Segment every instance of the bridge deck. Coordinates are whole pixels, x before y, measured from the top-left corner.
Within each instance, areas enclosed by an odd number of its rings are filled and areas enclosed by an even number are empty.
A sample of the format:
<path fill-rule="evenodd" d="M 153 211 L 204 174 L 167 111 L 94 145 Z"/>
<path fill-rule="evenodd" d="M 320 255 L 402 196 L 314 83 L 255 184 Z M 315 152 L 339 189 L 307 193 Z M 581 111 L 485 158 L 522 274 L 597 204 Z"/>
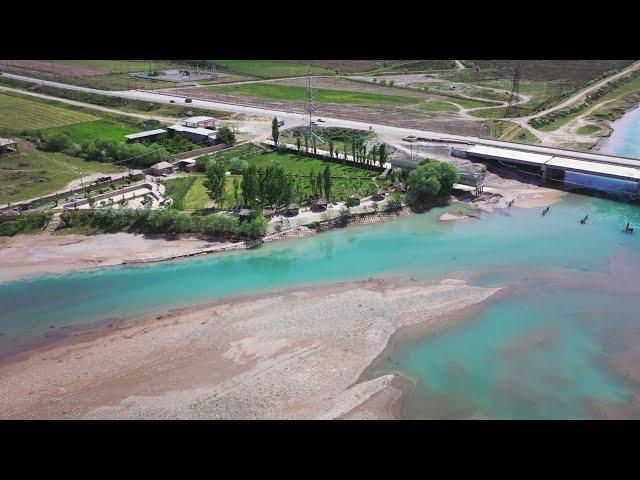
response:
<path fill-rule="evenodd" d="M 560 170 L 603 176 L 625 180 L 640 182 L 640 161 L 608 156 L 602 156 L 595 154 L 588 156 L 589 160 L 582 158 L 547 155 L 525 151 L 479 145 L 470 148 L 465 152 L 482 158 L 538 166 L 542 168 L 549 167 Z"/>

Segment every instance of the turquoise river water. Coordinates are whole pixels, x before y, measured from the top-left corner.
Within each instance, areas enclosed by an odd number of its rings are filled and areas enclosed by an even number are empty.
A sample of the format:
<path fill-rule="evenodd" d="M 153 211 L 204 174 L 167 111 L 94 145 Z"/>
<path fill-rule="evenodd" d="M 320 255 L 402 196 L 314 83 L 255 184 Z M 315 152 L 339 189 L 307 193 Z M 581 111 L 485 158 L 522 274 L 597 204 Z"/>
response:
<path fill-rule="evenodd" d="M 399 274 L 421 279 L 464 278 L 477 285 L 504 285 L 510 287 L 482 306 L 454 317 L 443 331 L 420 335 L 400 335 L 379 363 L 371 367 L 371 374 L 399 371 L 415 381 L 415 389 L 405 399 L 404 415 L 413 418 L 593 418 L 604 408 L 628 406 L 637 387 L 619 368 L 621 355 L 640 341 L 640 235 L 621 231 L 628 221 L 640 227 L 640 206 L 580 195 L 569 194 L 544 217 L 538 209 L 513 208 L 502 213 L 486 214 L 479 221 L 437 222 L 437 218 L 446 208 L 377 225 L 336 230 L 305 239 L 270 244 L 254 250 L 172 262 L 45 276 L 0 284 L 0 355 L 7 356 L 67 332 L 153 311 L 161 311 L 231 295 L 304 285 Z M 584 226 L 577 221 L 588 213 L 590 220 Z"/>

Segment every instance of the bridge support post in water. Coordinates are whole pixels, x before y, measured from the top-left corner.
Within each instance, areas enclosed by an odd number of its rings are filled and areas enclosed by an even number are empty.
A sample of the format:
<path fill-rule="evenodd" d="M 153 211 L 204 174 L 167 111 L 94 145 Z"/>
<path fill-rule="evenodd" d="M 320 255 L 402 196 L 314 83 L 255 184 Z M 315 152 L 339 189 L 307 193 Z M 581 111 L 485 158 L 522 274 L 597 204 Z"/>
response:
<path fill-rule="evenodd" d="M 547 183 L 546 182 L 550 179 L 551 173 L 551 169 L 545 165 L 544 164 L 541 168 L 541 171 L 543 182 Z"/>

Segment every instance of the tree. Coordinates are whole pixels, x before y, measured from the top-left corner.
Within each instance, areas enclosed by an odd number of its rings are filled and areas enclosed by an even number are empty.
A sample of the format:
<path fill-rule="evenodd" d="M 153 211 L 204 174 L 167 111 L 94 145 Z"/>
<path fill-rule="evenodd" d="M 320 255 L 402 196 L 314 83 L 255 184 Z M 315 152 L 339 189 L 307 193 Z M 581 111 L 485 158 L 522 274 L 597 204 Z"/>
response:
<path fill-rule="evenodd" d="M 151 208 L 151 207 L 153 204 L 153 200 L 151 196 L 147 194 L 145 195 L 144 195 L 141 205 L 146 208 Z"/>
<path fill-rule="evenodd" d="M 379 148 L 378 151 L 380 167 L 383 167 L 386 161 L 387 152 L 385 143 L 382 143 Z"/>
<path fill-rule="evenodd" d="M 315 136 L 313 136 L 312 139 L 313 153 L 316 154 L 317 154 L 317 140 Z"/>
<path fill-rule="evenodd" d="M 226 175 L 225 177 L 226 170 L 222 162 L 216 162 L 209 166 L 206 173 L 206 178 L 204 185 L 208 192 L 209 197 L 217 202 L 219 207 L 222 207 L 225 191 Z"/>
<path fill-rule="evenodd" d="M 308 152 L 309 150 L 309 137 L 308 133 L 305 132 L 304 137 L 305 152 Z"/>
<path fill-rule="evenodd" d="M 234 177 L 233 182 L 233 193 L 236 206 L 240 203 L 239 200 L 239 193 L 240 183 L 237 177 Z"/>
<path fill-rule="evenodd" d="M 441 162 L 433 161 L 426 161 L 420 163 L 418 167 L 409 175 L 407 183 L 409 187 L 411 202 L 420 204 L 427 202 L 436 198 L 440 195 L 447 195 L 451 193 L 453 186 L 459 179 L 459 175 L 456 169 L 452 165 Z"/>
<path fill-rule="evenodd" d="M 278 121 L 277 117 L 274 117 L 272 121 L 272 137 L 275 145 L 277 148 L 278 143 L 279 133 L 279 128 Z"/>
<path fill-rule="evenodd" d="M 72 146 L 71 138 L 65 133 L 61 132 L 44 138 L 42 149 L 46 151 L 57 152 L 64 150 Z"/>
<path fill-rule="evenodd" d="M 249 166 L 242 175 L 242 182 L 241 184 L 243 201 L 246 206 L 253 206 L 255 205 L 259 190 L 258 179 L 258 169 L 253 165 L 249 165 Z"/>
<path fill-rule="evenodd" d="M 296 143 L 297 151 L 300 152 L 301 148 L 301 140 L 300 136 L 297 136 L 296 139 Z"/>
<path fill-rule="evenodd" d="M 217 137 L 221 143 L 227 144 L 231 145 L 235 143 L 236 139 L 235 140 L 235 135 L 231 129 L 227 125 L 223 125 L 219 127 Z"/>
<path fill-rule="evenodd" d="M 327 164 L 324 170 L 324 191 L 326 199 L 328 202 L 332 202 L 331 201 L 332 179 L 329 165 Z"/>
<path fill-rule="evenodd" d="M 330 157 L 333 158 L 334 152 L 334 145 L 333 140 L 329 139 L 328 144 L 329 149 Z"/>
<path fill-rule="evenodd" d="M 321 172 L 319 171 L 317 175 L 316 182 L 317 193 L 317 197 L 315 198 L 321 198 L 323 195 L 323 176 Z"/>

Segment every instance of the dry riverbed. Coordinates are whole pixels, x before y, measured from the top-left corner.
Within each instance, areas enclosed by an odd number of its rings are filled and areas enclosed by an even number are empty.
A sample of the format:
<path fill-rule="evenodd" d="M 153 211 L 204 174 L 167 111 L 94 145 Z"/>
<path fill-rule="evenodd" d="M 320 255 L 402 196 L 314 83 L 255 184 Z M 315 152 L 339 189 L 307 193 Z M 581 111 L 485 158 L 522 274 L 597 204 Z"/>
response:
<path fill-rule="evenodd" d="M 463 280 L 445 280 L 433 285 L 398 278 L 370 280 L 224 300 L 208 305 L 141 319 L 80 334 L 58 344 L 6 361 L 0 368 L 0 418 L 197 419 L 283 419 L 390 418 L 402 390 L 402 379 L 394 374 L 366 381 L 359 381 L 363 372 L 385 349 L 392 335 L 400 328 L 420 324 L 438 325 L 452 313 L 483 302 L 500 289 L 468 286 Z"/>

